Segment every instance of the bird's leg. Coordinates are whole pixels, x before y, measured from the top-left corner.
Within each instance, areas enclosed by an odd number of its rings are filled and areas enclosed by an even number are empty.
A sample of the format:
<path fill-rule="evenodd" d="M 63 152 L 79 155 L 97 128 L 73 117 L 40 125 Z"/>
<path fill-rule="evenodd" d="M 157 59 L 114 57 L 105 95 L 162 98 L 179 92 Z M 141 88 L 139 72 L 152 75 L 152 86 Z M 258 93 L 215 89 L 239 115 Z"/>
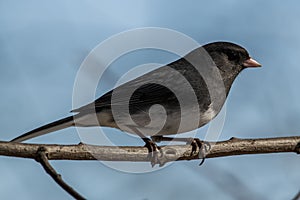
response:
<path fill-rule="evenodd" d="M 163 163 L 160 162 L 159 157 L 159 153 L 163 153 L 160 150 L 162 149 L 158 146 L 157 146 L 155 142 L 148 138 L 143 135 L 139 130 L 134 127 L 130 127 L 134 132 L 135 133 L 145 142 L 145 147 L 147 147 L 148 151 L 148 157 L 150 161 L 152 167 L 153 167 L 157 164 L 159 164 L 159 166 L 163 166 Z"/>
<path fill-rule="evenodd" d="M 204 163 L 205 157 L 207 153 L 211 148 L 211 146 L 209 142 L 202 141 L 198 138 L 176 138 L 160 136 L 152 136 L 151 138 L 153 142 L 169 141 L 173 141 L 186 142 L 186 144 L 190 144 L 192 146 L 191 157 L 196 151 L 198 147 L 199 149 L 199 153 L 198 155 L 202 160 L 199 165 L 201 165 Z"/>
<path fill-rule="evenodd" d="M 157 144 L 150 139 L 145 137 L 142 137 L 142 138 L 145 143 L 145 147 L 147 147 L 149 153 L 148 156 L 150 160 L 152 168 L 153 166 L 154 168 L 155 164 L 159 164 L 161 167 L 161 164 L 159 160 L 159 153 L 161 148 L 160 147 L 156 145 Z"/>

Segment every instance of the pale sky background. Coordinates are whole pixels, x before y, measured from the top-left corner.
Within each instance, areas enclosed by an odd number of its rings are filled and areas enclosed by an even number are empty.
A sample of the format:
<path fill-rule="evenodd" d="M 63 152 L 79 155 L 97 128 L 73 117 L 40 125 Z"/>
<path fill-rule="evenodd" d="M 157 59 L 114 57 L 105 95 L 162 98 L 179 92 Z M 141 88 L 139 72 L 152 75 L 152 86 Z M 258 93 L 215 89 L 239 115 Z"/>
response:
<path fill-rule="evenodd" d="M 300 2 L 295 0 L 282 1 L 278 0 L 262 0 L 170 1 L 78 1 L 64 0 L 44 1 L 30 0 L 26 1 L 0 0 L 0 94 L 1 140 L 7 141 L 27 131 L 54 120 L 67 116 L 72 108 L 72 92 L 76 74 L 83 60 L 94 47 L 112 35 L 131 29 L 150 26 L 169 28 L 186 34 L 201 44 L 220 40 L 231 41 L 242 45 L 248 49 L 251 55 L 264 66 L 259 69 L 245 70 L 235 81 L 227 101 L 227 112 L 225 124 L 220 140 L 232 137 L 250 138 L 265 137 L 296 136 L 300 135 L 300 106 L 299 102 L 300 68 L 299 60 L 300 54 Z M 299 156 L 291 154 L 254 155 L 207 159 L 203 166 L 198 167 L 199 161 L 177 162 L 161 170 L 143 174 L 133 174 L 121 172 L 111 169 L 96 161 L 51 161 L 56 170 L 61 173 L 64 179 L 80 193 L 89 199 L 131 199 L 136 200 L 171 199 L 222 199 L 226 200 L 245 199 L 268 199 L 272 200 L 291 199 L 300 189 Z M 0 157 L 0 199 L 72 199 L 44 171 L 37 162 L 27 159 Z M 81 142 L 74 128 L 71 128 L 31 140 L 28 142 L 71 144 Z M 126 63 L 118 62 L 112 67 L 104 81 L 104 89 L 96 92 L 101 96 L 109 86 L 111 81 L 119 78 L 130 65 Z M 139 64 L 152 62 L 169 63 L 173 56 L 151 53 L 139 57 Z M 112 139 L 121 145 L 129 145 L 119 131 L 111 130 Z M 143 145 L 141 141 L 137 140 L 130 145 Z M 204 137 L 199 132 L 198 137 Z"/>

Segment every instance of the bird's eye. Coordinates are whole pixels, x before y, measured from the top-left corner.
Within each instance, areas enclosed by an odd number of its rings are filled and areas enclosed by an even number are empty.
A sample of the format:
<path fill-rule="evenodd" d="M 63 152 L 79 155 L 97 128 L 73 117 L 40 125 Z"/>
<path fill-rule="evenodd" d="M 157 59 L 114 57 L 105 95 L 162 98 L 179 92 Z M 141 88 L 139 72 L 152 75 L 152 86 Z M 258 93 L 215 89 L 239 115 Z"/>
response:
<path fill-rule="evenodd" d="M 228 53 L 227 51 L 228 60 L 233 61 L 238 61 L 239 60 L 239 56 L 236 52 L 230 51 Z"/>

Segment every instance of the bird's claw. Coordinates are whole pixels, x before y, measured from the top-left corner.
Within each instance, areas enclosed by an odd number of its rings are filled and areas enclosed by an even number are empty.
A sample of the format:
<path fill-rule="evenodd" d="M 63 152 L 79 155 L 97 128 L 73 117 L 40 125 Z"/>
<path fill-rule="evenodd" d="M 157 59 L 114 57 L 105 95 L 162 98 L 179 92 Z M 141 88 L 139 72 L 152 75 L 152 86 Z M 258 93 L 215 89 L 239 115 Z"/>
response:
<path fill-rule="evenodd" d="M 210 143 L 205 141 L 202 141 L 198 138 L 190 138 L 192 139 L 188 142 L 186 142 L 192 146 L 191 156 L 195 154 L 197 150 L 198 147 L 199 149 L 198 158 L 201 159 L 202 159 L 199 165 L 200 166 L 204 163 L 206 154 L 210 151 L 211 147 Z"/>
<path fill-rule="evenodd" d="M 149 139 L 148 139 L 144 141 L 146 142 L 145 147 L 147 147 L 149 154 L 148 153 L 148 158 L 150 161 L 152 167 L 153 167 L 157 164 L 159 164 L 160 167 L 164 165 L 164 163 L 161 163 L 159 157 L 162 153 L 161 149 L 160 147 L 156 145 L 157 144 Z"/>

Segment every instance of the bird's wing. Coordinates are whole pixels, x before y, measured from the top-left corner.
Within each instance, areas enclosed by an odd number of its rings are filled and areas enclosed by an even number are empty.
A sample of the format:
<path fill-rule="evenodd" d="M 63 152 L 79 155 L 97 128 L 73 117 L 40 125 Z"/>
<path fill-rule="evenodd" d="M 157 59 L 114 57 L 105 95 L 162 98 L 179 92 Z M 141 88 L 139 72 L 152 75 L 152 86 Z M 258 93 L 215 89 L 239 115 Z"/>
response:
<path fill-rule="evenodd" d="M 169 66 L 165 66 L 153 71 L 152 71 L 137 78 L 121 85 L 114 89 L 108 92 L 99 98 L 94 102 L 79 108 L 71 111 L 72 112 L 88 112 L 92 109 L 98 111 L 107 108 L 109 109 L 111 105 L 116 106 L 124 106 L 130 102 L 130 106 L 136 107 L 140 107 L 144 108 L 150 106 L 154 104 L 163 104 L 166 102 L 176 99 L 175 94 L 166 86 L 164 86 L 164 82 L 174 81 L 171 73 L 165 70 Z M 155 82 L 159 79 L 159 83 Z"/>
<path fill-rule="evenodd" d="M 148 83 L 139 87 L 130 94 L 126 93 L 128 92 L 127 87 L 130 87 L 130 85 L 119 86 L 121 87 L 108 92 L 96 100 L 95 102 L 74 110 L 71 112 L 88 112 L 92 109 L 98 111 L 107 108 L 109 109 L 112 106 L 123 106 L 130 105 L 130 108 L 135 108 L 143 110 L 148 108 L 152 105 L 157 104 L 163 105 L 171 101 L 177 101 L 175 94 L 171 90 L 164 86 L 159 84 L 153 83 Z"/>
<path fill-rule="evenodd" d="M 130 104 L 130 108 L 141 108 L 144 110 L 155 104 L 159 104 L 163 106 L 178 106 L 177 96 L 183 96 L 188 93 L 187 90 L 191 89 L 196 93 L 201 94 L 200 98 L 204 100 L 209 97 L 207 88 L 203 79 L 192 65 L 183 59 L 179 59 L 179 60 L 145 74 L 118 87 L 108 92 L 99 98 L 94 102 L 74 110 L 71 112 L 89 112 L 92 110 L 98 112 L 104 109 L 111 109 L 111 105 L 116 106 L 122 106 Z M 205 107 L 210 104 L 209 98 L 206 103 Z M 170 89 L 180 89 L 174 92 Z M 189 94 L 184 98 L 191 98 Z M 184 83 L 188 81 L 189 87 Z M 207 101 L 202 101 L 201 104 Z"/>

